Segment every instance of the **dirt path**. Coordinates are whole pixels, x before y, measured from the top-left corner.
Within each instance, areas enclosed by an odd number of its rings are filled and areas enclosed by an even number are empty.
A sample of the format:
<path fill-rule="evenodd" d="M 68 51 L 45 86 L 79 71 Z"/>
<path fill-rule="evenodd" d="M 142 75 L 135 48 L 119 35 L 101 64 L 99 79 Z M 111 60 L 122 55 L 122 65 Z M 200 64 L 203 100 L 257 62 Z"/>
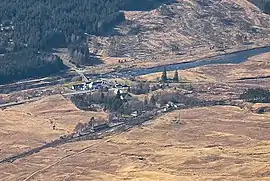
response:
<path fill-rule="evenodd" d="M 40 174 L 45 171 L 56 165 L 62 161 L 67 159 L 73 156 L 75 156 L 85 152 L 86 151 L 88 150 L 93 146 L 97 144 L 93 144 L 91 145 L 86 147 L 82 149 L 78 152 L 77 152 L 67 155 L 64 157 L 49 165 L 43 168 L 36 171 L 31 174 L 26 178 L 22 181 L 28 181 L 32 179 L 39 174 Z"/>

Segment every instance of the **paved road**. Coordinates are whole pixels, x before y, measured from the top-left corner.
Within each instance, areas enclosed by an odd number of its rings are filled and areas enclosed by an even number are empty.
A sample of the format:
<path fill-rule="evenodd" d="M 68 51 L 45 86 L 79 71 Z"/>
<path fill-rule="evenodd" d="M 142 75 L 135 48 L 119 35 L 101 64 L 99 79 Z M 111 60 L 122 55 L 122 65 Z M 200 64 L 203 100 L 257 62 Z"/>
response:
<path fill-rule="evenodd" d="M 94 90 L 87 90 L 83 91 L 79 91 L 68 93 L 61 94 L 64 96 L 68 96 L 75 95 L 88 93 L 96 91 Z"/>
<path fill-rule="evenodd" d="M 6 104 L 0 104 L 0 110 L 1 108 L 5 108 L 9 107 L 23 104 L 36 101 L 42 98 L 43 97 L 35 97 L 37 98 L 28 99 L 20 101 L 14 102 L 4 103 Z M 96 90 L 87 90 L 85 91 L 79 91 L 68 93 L 60 94 L 63 96 L 69 96 L 81 94 L 93 92 Z"/>

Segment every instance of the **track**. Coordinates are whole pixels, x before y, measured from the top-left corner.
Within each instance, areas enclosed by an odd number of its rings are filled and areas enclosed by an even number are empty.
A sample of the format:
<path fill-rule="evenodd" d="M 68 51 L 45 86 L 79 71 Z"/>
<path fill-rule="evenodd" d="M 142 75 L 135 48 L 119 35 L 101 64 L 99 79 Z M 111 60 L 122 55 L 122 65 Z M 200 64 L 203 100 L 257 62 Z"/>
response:
<path fill-rule="evenodd" d="M 85 134 L 86 135 L 81 135 L 77 136 L 69 135 L 67 137 L 63 138 L 57 139 L 51 142 L 38 147 L 32 149 L 18 154 L 4 159 L 2 160 L 0 160 L 0 164 L 8 163 L 9 162 L 11 163 L 19 159 L 32 155 L 41 151 L 48 148 L 51 148 L 68 143 L 76 141 L 85 140 L 90 140 L 99 139 L 103 137 L 103 134 L 106 134 L 107 132 L 115 130 L 118 127 L 122 126 L 124 124 L 120 124 L 113 126 L 108 129 L 101 130 L 97 132 Z"/>
<path fill-rule="evenodd" d="M 7 107 L 19 105 L 27 103 L 36 101 L 40 99 L 40 97 L 36 98 L 33 98 L 29 100 L 24 100 L 16 102 L 12 102 L 4 104 L 2 104 L 1 103 L 0 108 L 7 108 Z"/>
<path fill-rule="evenodd" d="M 82 153 L 90 149 L 93 145 L 91 145 L 87 147 L 82 149 L 81 151 L 67 155 L 64 157 L 49 165 L 41 169 L 36 171 L 23 180 L 24 181 L 28 181 L 37 175 L 56 165 L 62 161 L 71 157 Z"/>
<path fill-rule="evenodd" d="M 21 159 L 25 157 L 30 156 L 43 150 L 48 148 L 52 148 L 61 145 L 73 142 L 85 140 L 92 140 L 101 139 L 105 137 L 106 136 L 125 131 L 136 126 L 141 125 L 145 122 L 163 115 L 168 112 L 170 112 L 175 110 L 177 109 L 171 109 L 165 112 L 162 112 L 163 108 L 159 109 L 156 109 L 141 115 L 135 118 L 130 118 L 125 120 L 125 122 L 120 122 L 112 124 L 108 124 L 106 125 L 108 126 L 99 128 L 94 132 L 90 130 L 84 130 L 86 131 L 80 134 L 72 134 L 65 136 L 43 145 L 24 152 L 15 155 L 10 157 L 5 158 L 2 160 L 0 160 L 0 164 L 9 163 L 11 163 L 19 159 Z M 221 102 L 213 102 L 209 101 L 211 102 L 202 102 L 196 105 L 185 105 L 181 107 L 178 107 L 177 110 L 189 108 L 194 107 L 206 106 L 206 105 L 210 106 L 226 104 L 227 103 Z"/>
<path fill-rule="evenodd" d="M 72 59 L 72 58 L 68 56 L 68 52 L 65 50 L 60 50 L 60 52 L 58 53 L 54 53 L 57 55 L 63 60 L 64 66 L 65 64 L 68 68 L 69 67 L 70 70 L 74 70 L 82 79 L 82 81 L 87 82 L 89 81 L 87 77 L 83 74 L 83 72 L 78 69 L 77 69 L 76 65 L 75 65 L 69 61 Z"/>
<path fill-rule="evenodd" d="M 85 140 L 92 140 L 101 139 L 105 136 L 111 135 L 116 133 L 119 132 L 123 132 L 131 128 L 141 124 L 152 119 L 161 115 L 163 114 L 161 113 L 157 114 L 158 110 L 154 110 L 146 115 L 142 115 L 135 118 L 131 118 L 125 122 L 120 122 L 106 128 L 101 129 L 95 132 L 86 132 L 85 134 L 77 135 L 72 134 L 65 137 L 60 138 L 48 143 L 43 145 L 24 152 L 0 160 L 0 164 L 9 163 L 11 163 L 19 159 L 26 158 L 24 157 L 30 156 L 43 150 L 48 148 L 52 148 L 61 145 L 73 142 Z M 90 130 L 85 130 L 88 131 Z"/>

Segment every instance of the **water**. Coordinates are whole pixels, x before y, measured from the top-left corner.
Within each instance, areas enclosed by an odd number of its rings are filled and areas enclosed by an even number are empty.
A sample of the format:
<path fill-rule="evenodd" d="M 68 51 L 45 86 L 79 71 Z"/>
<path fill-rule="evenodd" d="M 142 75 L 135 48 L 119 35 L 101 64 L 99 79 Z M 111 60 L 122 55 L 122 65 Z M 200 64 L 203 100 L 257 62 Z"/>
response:
<path fill-rule="evenodd" d="M 214 57 L 206 59 L 198 60 L 193 62 L 183 63 L 178 63 L 150 68 L 139 68 L 117 72 L 114 72 L 106 74 L 99 75 L 100 78 L 117 77 L 124 77 L 137 76 L 144 75 L 152 73 L 161 72 L 165 69 L 168 71 L 179 70 L 183 70 L 198 67 L 207 65 L 222 64 L 238 64 L 247 61 L 250 57 L 264 53 L 269 52 L 270 52 L 270 46 L 267 47 L 259 48 L 248 50 L 232 53 L 227 54 Z"/>

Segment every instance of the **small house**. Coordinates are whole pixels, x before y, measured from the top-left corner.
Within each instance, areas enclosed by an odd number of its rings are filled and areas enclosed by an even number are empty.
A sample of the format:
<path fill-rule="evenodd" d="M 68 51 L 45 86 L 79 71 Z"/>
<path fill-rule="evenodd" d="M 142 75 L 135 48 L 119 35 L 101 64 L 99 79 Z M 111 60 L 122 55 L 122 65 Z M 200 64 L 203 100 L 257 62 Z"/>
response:
<path fill-rule="evenodd" d="M 115 83 L 114 88 L 124 90 L 128 90 L 129 86 L 128 85 L 116 84 Z"/>
<path fill-rule="evenodd" d="M 119 89 L 114 89 L 114 93 L 117 94 L 119 92 L 121 94 L 123 94 L 123 91 Z"/>
<path fill-rule="evenodd" d="M 103 88 L 106 83 L 103 81 L 94 81 L 96 82 L 92 82 L 88 84 L 87 84 L 89 89 L 98 89 Z"/>
<path fill-rule="evenodd" d="M 137 117 L 138 115 L 138 111 L 135 111 L 130 114 L 130 115 L 134 117 Z"/>
<path fill-rule="evenodd" d="M 128 93 L 121 93 L 120 98 L 122 100 L 127 101 L 131 99 L 133 97 Z"/>
<path fill-rule="evenodd" d="M 74 90 L 85 90 L 85 84 L 75 84 L 77 85 L 72 85 L 71 89 Z"/>

